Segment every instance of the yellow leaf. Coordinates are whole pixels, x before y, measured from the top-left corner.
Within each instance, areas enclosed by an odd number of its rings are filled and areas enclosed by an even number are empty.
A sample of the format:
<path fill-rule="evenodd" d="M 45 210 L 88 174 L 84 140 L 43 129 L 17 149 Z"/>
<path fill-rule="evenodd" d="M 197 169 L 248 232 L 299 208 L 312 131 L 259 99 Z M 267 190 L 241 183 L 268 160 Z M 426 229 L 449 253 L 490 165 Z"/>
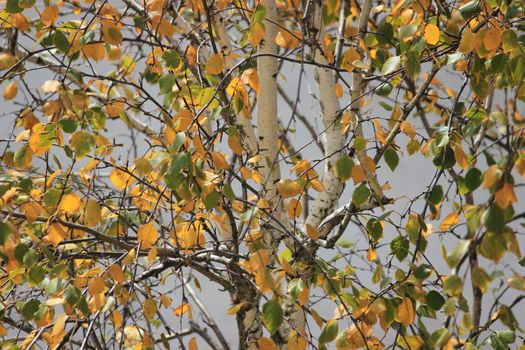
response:
<path fill-rule="evenodd" d="M 505 184 L 496 192 L 495 196 L 495 200 L 497 204 L 501 209 L 505 209 L 517 201 L 517 199 L 512 184 L 505 182 Z"/>
<path fill-rule="evenodd" d="M 439 42 L 440 32 L 439 28 L 435 25 L 430 23 L 425 27 L 424 36 L 424 38 L 427 43 L 431 45 L 435 45 Z"/>
<path fill-rule="evenodd" d="M 63 241 L 67 234 L 68 230 L 66 227 L 58 223 L 54 223 L 48 227 L 48 232 L 45 238 L 50 242 L 56 245 L 57 245 Z"/>
<path fill-rule="evenodd" d="M 158 237 L 158 233 L 156 228 L 154 224 L 152 223 L 148 223 L 139 227 L 137 234 L 137 238 L 141 246 L 141 249 L 146 249 L 150 247 L 157 241 Z"/>
<path fill-rule="evenodd" d="M 341 65 L 342 68 L 350 72 L 352 72 L 355 68 L 353 64 L 354 61 L 362 59 L 359 53 L 356 49 L 352 47 L 345 51 L 342 58 Z"/>
<path fill-rule="evenodd" d="M 151 172 L 152 168 L 151 162 L 147 159 L 143 158 L 139 158 L 134 161 L 135 169 L 134 168 L 135 173 L 139 176 L 145 176 L 149 174 Z"/>
<path fill-rule="evenodd" d="M 28 223 L 30 223 L 34 222 L 43 209 L 42 207 L 39 203 L 31 202 L 27 202 L 29 203 L 24 203 L 21 207 L 21 209 L 25 215 Z"/>
<path fill-rule="evenodd" d="M 275 343 L 270 339 L 265 337 L 261 337 L 258 341 L 258 346 L 260 350 L 278 350 L 278 349 Z"/>
<path fill-rule="evenodd" d="M 198 248 L 205 242 L 205 238 L 202 226 L 200 221 L 193 222 L 187 222 L 181 223 L 176 225 L 176 231 L 174 239 L 178 247 L 182 249 L 184 252 L 191 251 L 191 249 Z"/>
<path fill-rule="evenodd" d="M 215 75 L 219 74 L 223 71 L 224 67 L 224 58 L 222 54 L 218 53 L 211 56 L 210 56 L 205 65 L 206 71 L 209 74 Z"/>
<path fill-rule="evenodd" d="M 289 334 L 287 342 L 288 348 L 290 350 L 302 350 L 306 349 L 308 343 L 304 336 L 298 332 L 294 330 Z"/>
<path fill-rule="evenodd" d="M 257 72 L 254 68 L 251 68 L 244 70 L 242 74 L 241 79 L 244 83 L 249 85 L 256 93 L 258 96 L 259 92 L 259 78 Z"/>
<path fill-rule="evenodd" d="M 98 224 L 102 219 L 102 210 L 99 204 L 95 201 L 91 199 L 87 199 L 82 202 L 80 210 L 82 215 L 84 223 L 87 227 L 92 227 Z"/>
<path fill-rule="evenodd" d="M 76 213 L 80 208 L 81 202 L 80 197 L 76 194 L 74 193 L 70 193 L 63 196 L 60 202 L 58 209 L 68 213 Z"/>
<path fill-rule="evenodd" d="M 188 349 L 191 350 L 198 350 L 198 344 L 197 339 L 196 337 L 192 337 L 188 342 Z"/>
<path fill-rule="evenodd" d="M 68 315 L 64 313 L 63 313 L 61 314 L 60 314 L 55 322 L 54 326 L 53 326 L 51 335 L 54 336 L 56 336 L 64 332 L 66 322 L 68 318 Z"/>
<path fill-rule="evenodd" d="M 5 100 L 10 100 L 17 96 L 18 90 L 18 84 L 17 86 L 16 82 L 10 82 L 5 88 L 3 92 L 3 96 Z"/>
<path fill-rule="evenodd" d="M 411 138 L 413 138 L 416 136 L 416 132 L 413 126 L 409 122 L 405 121 L 403 121 L 400 126 L 400 130 L 405 134 Z"/>
<path fill-rule="evenodd" d="M 473 42 L 473 35 L 471 29 L 467 27 L 463 33 L 460 42 L 458 49 L 461 53 L 466 54 L 474 50 L 475 46 Z"/>
<path fill-rule="evenodd" d="M 282 179 L 278 182 L 277 186 L 277 190 L 283 199 L 284 198 L 290 198 L 295 196 L 301 193 L 302 191 L 301 186 L 296 182 L 290 179 Z"/>
<path fill-rule="evenodd" d="M 126 188 L 131 185 L 135 182 L 135 180 L 131 175 L 124 171 L 116 168 L 114 168 L 111 172 L 109 178 L 111 182 L 115 187 L 117 190 L 122 191 Z"/>
<path fill-rule="evenodd" d="M 234 315 L 238 313 L 242 308 L 243 306 L 247 304 L 247 302 L 245 301 L 243 301 L 238 304 L 236 304 L 229 308 L 227 312 L 228 315 Z"/>
<path fill-rule="evenodd" d="M 253 47 L 257 47 L 263 38 L 265 32 L 265 28 L 263 24 L 257 21 L 252 24 L 248 33 L 248 40 Z"/>
<path fill-rule="evenodd" d="M 414 322 L 415 316 L 413 304 L 410 298 L 406 297 L 404 297 L 402 302 L 397 308 L 397 312 L 396 321 L 397 321 L 402 324 L 406 327 L 408 327 Z"/>
<path fill-rule="evenodd" d="M 142 308 L 143 313 L 146 319 L 146 320 L 151 321 L 157 312 L 157 304 L 154 299 L 150 298 L 149 298 L 144 301 Z"/>
<path fill-rule="evenodd" d="M 459 223 L 459 212 L 457 211 L 455 211 L 446 216 L 444 220 L 440 223 L 440 226 L 439 226 L 442 231 L 446 231 L 451 227 Z"/>
<path fill-rule="evenodd" d="M 264 270 L 269 263 L 270 259 L 270 255 L 268 250 L 266 249 L 258 249 L 258 250 L 254 252 L 250 255 L 249 262 L 250 267 L 252 272 L 257 272 L 261 270 Z"/>
<path fill-rule="evenodd" d="M 293 31 L 285 30 L 280 30 L 277 34 L 274 41 L 278 46 L 288 49 L 292 49 L 297 47 L 300 43 L 300 39 L 302 35 L 302 33 L 298 31 L 292 30 Z"/>

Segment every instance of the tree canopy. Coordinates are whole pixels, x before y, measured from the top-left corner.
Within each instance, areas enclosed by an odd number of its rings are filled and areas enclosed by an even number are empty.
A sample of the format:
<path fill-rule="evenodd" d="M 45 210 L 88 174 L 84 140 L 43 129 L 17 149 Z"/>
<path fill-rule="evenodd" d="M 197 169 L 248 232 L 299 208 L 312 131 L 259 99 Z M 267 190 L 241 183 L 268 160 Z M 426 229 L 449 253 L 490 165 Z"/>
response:
<path fill-rule="evenodd" d="M 0 125 L 0 335 L 3 349 L 199 349 L 443 349 L 524 348 L 525 260 L 522 254 L 525 207 L 518 200 L 525 184 L 525 2 L 521 0 L 386 0 L 4 0 L 0 6 L 0 81 L 4 99 Z M 220 314 L 209 311 L 223 300 L 230 301 Z"/>

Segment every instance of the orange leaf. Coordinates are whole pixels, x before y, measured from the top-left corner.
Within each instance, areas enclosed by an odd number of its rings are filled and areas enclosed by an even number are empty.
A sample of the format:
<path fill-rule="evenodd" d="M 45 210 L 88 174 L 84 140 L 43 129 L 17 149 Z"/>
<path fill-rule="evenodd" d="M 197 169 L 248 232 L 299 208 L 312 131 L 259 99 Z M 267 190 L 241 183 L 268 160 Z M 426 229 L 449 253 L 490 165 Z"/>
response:
<path fill-rule="evenodd" d="M 277 34 L 274 41 L 278 46 L 288 49 L 292 49 L 297 47 L 300 43 L 300 37 L 302 36 L 301 32 L 297 31 L 280 30 Z"/>
<path fill-rule="evenodd" d="M 402 303 L 398 306 L 397 311 L 397 315 L 396 320 L 400 323 L 407 327 L 411 325 L 414 322 L 415 316 L 413 304 L 410 298 L 406 297 L 404 297 Z"/>
<path fill-rule="evenodd" d="M 487 51 L 491 51 L 495 50 L 500 46 L 502 39 L 502 30 L 498 28 L 491 28 L 486 30 L 483 34 L 483 44 L 484 46 Z"/>
<path fill-rule="evenodd" d="M 495 200 L 497 204 L 500 208 L 505 209 L 517 201 L 513 186 L 510 183 L 506 182 L 505 183 L 496 193 L 495 196 Z"/>
<path fill-rule="evenodd" d="M 45 26 L 49 26 L 53 24 L 54 24 L 58 17 L 59 11 L 58 7 L 56 6 L 48 6 L 42 11 L 40 15 L 41 21 Z"/>
<path fill-rule="evenodd" d="M 178 307 L 174 310 L 174 314 L 179 317 L 180 317 L 186 313 L 191 313 L 191 309 L 189 305 L 190 304 L 184 303 L 177 306 Z"/>
<path fill-rule="evenodd" d="M 216 75 L 221 73 L 223 71 L 224 67 L 224 58 L 222 54 L 218 53 L 211 56 L 207 61 L 205 67 L 208 74 Z"/>

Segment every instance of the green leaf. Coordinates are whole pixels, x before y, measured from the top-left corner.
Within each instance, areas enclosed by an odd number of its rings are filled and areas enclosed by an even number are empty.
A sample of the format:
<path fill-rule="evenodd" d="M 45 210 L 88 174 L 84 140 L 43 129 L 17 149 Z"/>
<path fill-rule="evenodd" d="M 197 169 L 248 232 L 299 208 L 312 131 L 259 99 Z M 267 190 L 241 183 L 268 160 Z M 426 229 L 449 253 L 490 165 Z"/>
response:
<path fill-rule="evenodd" d="M 64 293 L 64 297 L 66 301 L 69 305 L 74 306 L 78 303 L 79 303 L 82 297 L 81 291 L 78 288 L 74 287 L 70 287 L 66 289 Z"/>
<path fill-rule="evenodd" d="M 516 340 L 516 335 L 514 331 L 510 330 L 505 330 L 503 331 L 497 331 L 496 333 L 501 341 L 506 344 L 511 344 L 515 342 Z"/>
<path fill-rule="evenodd" d="M 180 57 L 178 53 L 174 50 L 167 50 L 163 53 L 162 58 L 164 61 L 164 63 L 167 68 L 176 69 L 180 64 Z"/>
<path fill-rule="evenodd" d="M 479 267 L 474 267 L 471 272 L 471 277 L 473 285 L 479 288 L 484 293 L 488 288 L 492 280 L 492 279 L 488 273 L 483 269 Z"/>
<path fill-rule="evenodd" d="M 425 303 L 432 308 L 432 309 L 437 311 L 441 309 L 445 303 L 445 298 L 438 292 L 433 290 L 429 292 L 428 292 L 426 296 L 425 297 Z"/>
<path fill-rule="evenodd" d="M 391 249 L 391 250 L 399 261 L 403 261 L 407 256 L 409 252 L 409 240 L 406 238 L 402 236 L 398 236 L 392 240 L 390 245 Z"/>
<path fill-rule="evenodd" d="M 213 190 L 207 195 L 204 201 L 205 208 L 209 211 L 210 211 L 216 206 L 219 201 L 220 197 L 220 193 L 216 192 L 218 191 Z"/>
<path fill-rule="evenodd" d="M 387 60 L 383 65 L 381 71 L 382 74 L 385 75 L 392 73 L 397 70 L 400 66 L 401 60 L 401 56 L 394 56 L 387 59 Z"/>
<path fill-rule="evenodd" d="M 453 296 L 457 296 L 461 295 L 463 287 L 463 282 L 461 278 L 457 275 L 454 274 L 446 278 L 446 279 L 443 285 L 443 289 L 448 295 Z"/>
<path fill-rule="evenodd" d="M 354 162 L 350 156 L 344 155 L 336 161 L 334 169 L 334 173 L 336 177 L 343 181 L 345 181 L 351 178 L 351 173 L 354 166 Z"/>
<path fill-rule="evenodd" d="M 388 148 L 385 152 L 384 154 L 385 160 L 390 169 L 393 171 L 395 170 L 399 163 L 399 157 L 397 153 L 394 149 L 390 148 Z"/>
<path fill-rule="evenodd" d="M 419 266 L 414 270 L 414 275 L 416 278 L 421 280 L 425 279 L 430 276 L 432 272 L 432 268 L 427 264 L 423 264 Z"/>
<path fill-rule="evenodd" d="M 463 256 L 468 250 L 470 244 L 470 240 L 459 240 L 454 249 L 451 253 L 447 254 L 446 259 L 447 264 L 452 270 L 452 268 L 456 267 L 460 260 Z"/>
<path fill-rule="evenodd" d="M 475 190 L 480 186 L 483 181 L 483 175 L 481 171 L 476 168 L 471 168 L 467 173 L 464 179 L 460 184 L 460 189 L 459 187 L 460 194 L 465 194 L 471 192 Z"/>
<path fill-rule="evenodd" d="M 443 347 L 449 338 L 450 336 L 450 332 L 445 328 L 440 328 L 433 332 L 430 336 L 430 342 L 433 346 L 435 348 L 439 348 Z"/>
<path fill-rule="evenodd" d="M 76 121 L 74 119 L 68 118 L 62 118 L 59 122 L 61 128 L 64 132 L 68 133 L 72 133 L 76 131 L 78 125 Z"/>
<path fill-rule="evenodd" d="M 28 321 L 32 319 L 39 308 L 41 303 L 37 300 L 36 299 L 32 299 L 24 304 L 22 308 L 22 315 L 26 321 Z"/>
<path fill-rule="evenodd" d="M 44 280 L 46 274 L 44 269 L 42 267 L 38 266 L 34 266 L 29 270 L 28 275 L 29 281 L 34 284 L 37 285 Z"/>
<path fill-rule="evenodd" d="M 378 242 L 383 235 L 383 228 L 380 221 L 377 220 L 373 218 L 367 222 L 366 227 L 367 231 L 371 237 L 374 241 Z"/>
<path fill-rule="evenodd" d="M 495 232 L 502 232 L 505 224 L 505 218 L 503 210 L 499 208 L 499 206 L 492 204 L 485 212 L 482 216 L 482 223 L 486 226 L 488 230 Z"/>
<path fill-rule="evenodd" d="M 518 47 L 519 43 L 518 38 L 516 34 L 516 32 L 511 29 L 508 29 L 503 33 L 502 38 L 502 43 L 503 51 L 505 52 L 509 52 Z"/>
<path fill-rule="evenodd" d="M 433 164 L 439 169 L 448 169 L 453 167 L 455 163 L 455 158 L 453 149 L 449 146 L 446 146 L 443 150 L 436 155 L 433 160 Z"/>
<path fill-rule="evenodd" d="M 70 146 L 72 150 L 76 152 L 76 157 L 81 158 L 90 153 L 93 148 L 94 148 L 95 144 L 95 137 L 90 133 L 86 131 L 79 131 L 74 133 L 71 137 L 70 142 Z"/>
<path fill-rule="evenodd" d="M 436 205 L 440 203 L 443 198 L 444 194 L 444 192 L 442 186 L 438 184 L 439 185 L 434 186 L 427 200 L 428 200 L 428 202 L 434 205 Z"/>
<path fill-rule="evenodd" d="M 173 86 L 175 83 L 175 76 L 172 74 L 167 74 L 162 76 L 161 76 L 158 82 L 160 90 L 160 94 L 166 94 L 172 91 Z"/>
<path fill-rule="evenodd" d="M 328 321 L 326 325 L 323 329 L 320 335 L 318 340 L 320 345 L 321 344 L 326 344 L 332 342 L 337 337 L 338 329 L 338 323 L 337 321 L 332 319 Z"/>
<path fill-rule="evenodd" d="M 19 13 L 23 11 L 23 7 L 22 9 L 19 5 L 19 1 L 17 0 L 7 0 L 5 11 L 9 13 Z"/>
<path fill-rule="evenodd" d="M 56 31 L 54 35 L 53 36 L 53 42 L 57 49 L 64 53 L 65 53 L 69 52 L 70 44 L 65 34 L 61 31 Z"/>
<path fill-rule="evenodd" d="M 293 299 L 297 299 L 302 291 L 304 290 L 305 285 L 303 280 L 301 279 L 295 279 L 291 280 L 288 286 L 288 292 L 292 297 Z"/>
<path fill-rule="evenodd" d="M 277 300 L 271 300 L 263 305 L 263 320 L 265 325 L 272 335 L 276 331 L 283 321 L 284 315 L 282 308 Z"/>
<path fill-rule="evenodd" d="M 0 222 L 0 245 L 2 245 L 2 246 L 6 243 L 9 238 L 11 234 L 11 230 L 8 224 L 4 223 L 5 222 Z"/>
<path fill-rule="evenodd" d="M 364 203 L 369 197 L 371 193 L 367 186 L 363 183 L 355 189 L 352 195 L 352 200 L 355 205 L 358 206 Z"/>

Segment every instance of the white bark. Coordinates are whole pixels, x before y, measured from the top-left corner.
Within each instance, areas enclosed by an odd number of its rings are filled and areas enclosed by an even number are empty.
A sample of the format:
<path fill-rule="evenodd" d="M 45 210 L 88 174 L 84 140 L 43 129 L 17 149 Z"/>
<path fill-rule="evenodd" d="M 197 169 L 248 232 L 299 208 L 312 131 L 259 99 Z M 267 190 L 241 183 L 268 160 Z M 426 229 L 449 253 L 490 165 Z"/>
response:
<path fill-rule="evenodd" d="M 334 165 L 341 156 L 346 136 L 342 134 L 341 129 L 336 123 L 341 107 L 335 92 L 336 81 L 332 71 L 321 67 L 316 67 L 315 71 L 317 84 L 319 92 L 320 104 L 323 124 L 326 130 L 324 135 L 325 153 L 326 160 L 322 182 L 325 190 L 319 194 L 313 203 L 309 214 L 306 223 L 316 228 L 325 217 L 333 211 L 336 206 L 344 187 L 342 182 L 337 179 L 333 170 Z M 317 40 L 323 48 L 324 35 L 325 33 L 322 22 L 322 7 L 320 2 L 316 1 L 315 8 L 313 14 L 311 29 L 318 31 L 318 35 Z M 314 54 L 314 62 L 324 65 L 328 65 L 329 63 L 320 50 L 316 50 Z"/>
<path fill-rule="evenodd" d="M 351 116 L 354 126 L 355 137 L 359 137 L 364 138 L 364 135 L 361 120 L 359 113 L 360 101 L 363 97 L 366 85 L 363 81 L 363 73 L 357 70 L 354 70 L 353 75 L 353 82 L 351 92 L 351 100 L 352 104 L 351 111 Z M 357 150 L 356 154 L 359 161 L 363 166 L 363 169 L 373 195 L 378 203 L 381 203 L 381 199 L 383 198 L 383 192 L 375 174 L 368 169 L 364 164 L 367 156 L 366 150 Z M 358 41 L 356 44 L 356 50 L 363 56 L 362 50 L 360 48 L 359 41 L 364 41 L 366 38 L 369 18 L 372 7 L 372 0 L 364 0 L 359 20 L 358 33 Z"/>
<path fill-rule="evenodd" d="M 265 56 L 257 59 L 258 74 L 259 78 L 260 90 L 257 101 L 257 118 L 259 149 L 262 156 L 262 174 L 265 183 L 266 199 L 272 199 L 275 195 L 275 184 L 279 179 L 280 173 L 278 164 L 273 164 L 276 162 L 278 154 L 278 130 L 277 103 L 277 58 Z M 262 0 L 260 4 L 265 7 L 266 11 L 265 32 L 262 42 L 258 45 L 258 53 L 271 54 L 277 54 L 278 48 L 274 42 L 277 32 L 277 28 L 275 24 L 277 21 L 277 11 L 275 0 Z"/>

